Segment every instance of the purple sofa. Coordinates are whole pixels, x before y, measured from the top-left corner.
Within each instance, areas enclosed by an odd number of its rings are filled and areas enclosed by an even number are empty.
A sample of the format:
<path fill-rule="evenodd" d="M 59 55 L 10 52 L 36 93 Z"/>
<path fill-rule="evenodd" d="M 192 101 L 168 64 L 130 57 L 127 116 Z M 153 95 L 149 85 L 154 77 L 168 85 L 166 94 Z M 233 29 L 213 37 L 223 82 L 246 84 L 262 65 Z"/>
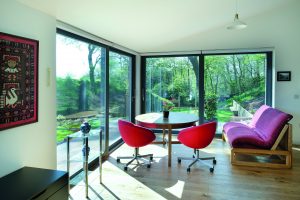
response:
<path fill-rule="evenodd" d="M 230 122 L 226 123 L 223 127 L 223 139 L 227 138 L 226 139 L 232 148 L 231 153 L 231 163 L 234 164 L 257 166 L 248 162 L 239 162 L 236 158 L 238 154 L 265 155 L 277 155 L 281 157 L 284 156 L 286 157 L 286 163 L 282 166 L 290 168 L 291 164 L 291 142 L 292 138 L 291 133 L 292 126 L 287 123 L 294 117 L 291 115 L 283 112 L 277 109 L 264 105 L 257 110 L 249 124 L 245 124 L 237 122 Z M 285 146 L 284 148 L 279 150 L 278 147 L 281 140 L 285 140 L 284 144 Z M 268 168 L 273 166 L 280 167 L 281 165 L 274 164 L 272 165 L 267 165 Z"/>
<path fill-rule="evenodd" d="M 230 122 L 226 123 L 223 127 L 224 135 L 225 133 L 230 145 L 235 148 L 253 148 L 270 149 L 274 143 L 285 124 L 293 118 L 293 116 L 266 105 L 263 105 L 258 109 L 254 115 L 250 124 L 244 124 L 236 122 Z"/>

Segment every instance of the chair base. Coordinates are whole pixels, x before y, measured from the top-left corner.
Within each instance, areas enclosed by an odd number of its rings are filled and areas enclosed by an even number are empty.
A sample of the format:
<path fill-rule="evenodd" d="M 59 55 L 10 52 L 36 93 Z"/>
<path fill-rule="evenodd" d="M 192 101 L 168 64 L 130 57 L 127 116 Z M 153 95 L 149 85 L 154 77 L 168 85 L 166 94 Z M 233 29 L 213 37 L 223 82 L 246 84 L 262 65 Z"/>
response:
<path fill-rule="evenodd" d="M 123 169 L 126 171 L 127 171 L 129 165 L 135 160 L 136 160 L 138 164 L 140 164 L 139 161 L 143 161 L 143 163 L 146 163 L 148 169 L 149 168 L 151 167 L 151 162 L 153 159 L 153 154 L 140 155 L 139 153 L 139 149 L 137 148 L 135 148 L 135 152 L 134 152 L 133 156 L 129 156 L 117 157 L 117 162 L 119 163 L 121 159 L 131 159 L 130 161 L 125 164 Z M 146 159 L 144 158 L 146 157 L 150 157 L 149 161 Z"/>
<path fill-rule="evenodd" d="M 199 151 L 198 149 L 194 149 L 194 153 L 193 158 L 187 157 L 178 157 L 178 163 L 181 163 L 181 160 L 193 160 L 193 162 L 188 166 L 187 170 L 188 174 L 190 171 L 190 167 L 196 163 L 199 162 L 203 163 L 203 164 L 208 166 L 210 168 L 210 172 L 213 173 L 214 171 L 214 166 L 217 162 L 215 158 L 216 157 L 199 157 Z M 205 162 L 202 161 L 204 160 L 213 160 L 213 165 L 211 165 Z"/>

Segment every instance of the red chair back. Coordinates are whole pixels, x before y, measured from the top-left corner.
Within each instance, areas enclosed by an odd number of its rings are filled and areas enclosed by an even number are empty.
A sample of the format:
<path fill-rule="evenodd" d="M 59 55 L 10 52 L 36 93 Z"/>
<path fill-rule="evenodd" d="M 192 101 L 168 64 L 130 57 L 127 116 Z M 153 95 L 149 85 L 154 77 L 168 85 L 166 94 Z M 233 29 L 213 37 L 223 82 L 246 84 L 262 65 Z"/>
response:
<path fill-rule="evenodd" d="M 139 147 L 145 146 L 149 144 L 153 141 L 154 141 L 156 137 L 154 133 L 150 130 L 140 126 L 134 124 L 128 121 L 121 119 L 118 120 L 118 125 L 120 133 L 122 138 L 126 144 L 132 147 L 138 148 Z"/>
<path fill-rule="evenodd" d="M 178 135 L 178 140 L 183 144 L 191 148 L 196 149 L 201 149 L 207 147 L 212 141 L 215 135 L 217 123 L 215 122 L 210 122 L 208 123 L 207 123 L 192 127 L 181 130 Z"/>

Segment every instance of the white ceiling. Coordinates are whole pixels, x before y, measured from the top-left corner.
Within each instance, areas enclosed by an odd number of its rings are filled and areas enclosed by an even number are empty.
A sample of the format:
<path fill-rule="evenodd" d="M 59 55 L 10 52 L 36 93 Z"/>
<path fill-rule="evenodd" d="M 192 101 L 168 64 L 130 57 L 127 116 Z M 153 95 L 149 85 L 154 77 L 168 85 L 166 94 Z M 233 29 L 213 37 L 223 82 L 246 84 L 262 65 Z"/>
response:
<path fill-rule="evenodd" d="M 74 26 L 112 42 L 128 48 L 140 53 L 159 51 L 164 44 L 171 44 L 171 43 L 193 35 L 198 35 L 217 28 L 224 28 L 227 32 L 226 25 L 232 23 L 236 7 L 235 0 L 84 0 L 16 0 L 34 8 L 35 8 L 55 17 L 58 20 Z M 271 11 L 291 2 L 295 0 L 238 0 L 237 9 L 241 20 L 247 23 L 247 19 Z M 174 44 L 166 51 L 173 51 L 181 49 Z M 193 51 L 199 49 L 189 49 Z"/>

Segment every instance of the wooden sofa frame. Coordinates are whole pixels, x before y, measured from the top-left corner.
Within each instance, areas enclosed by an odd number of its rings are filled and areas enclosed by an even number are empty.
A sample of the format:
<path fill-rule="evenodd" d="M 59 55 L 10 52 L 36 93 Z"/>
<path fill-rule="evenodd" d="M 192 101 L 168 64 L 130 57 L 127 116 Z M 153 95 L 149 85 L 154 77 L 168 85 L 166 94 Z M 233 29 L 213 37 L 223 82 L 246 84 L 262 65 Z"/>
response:
<path fill-rule="evenodd" d="M 231 147 L 231 164 L 233 165 L 248 166 L 258 167 L 277 168 L 291 168 L 292 166 L 292 125 L 288 123 L 283 127 L 283 128 L 280 133 L 274 144 L 271 148 L 270 150 L 266 149 L 261 149 L 239 148 L 235 148 Z M 284 163 L 261 162 L 255 161 L 250 161 L 240 160 L 237 155 L 265 156 L 278 156 L 280 160 L 284 161 Z M 227 139 L 226 135 L 223 130 L 222 137 L 223 141 L 226 141 Z"/>

